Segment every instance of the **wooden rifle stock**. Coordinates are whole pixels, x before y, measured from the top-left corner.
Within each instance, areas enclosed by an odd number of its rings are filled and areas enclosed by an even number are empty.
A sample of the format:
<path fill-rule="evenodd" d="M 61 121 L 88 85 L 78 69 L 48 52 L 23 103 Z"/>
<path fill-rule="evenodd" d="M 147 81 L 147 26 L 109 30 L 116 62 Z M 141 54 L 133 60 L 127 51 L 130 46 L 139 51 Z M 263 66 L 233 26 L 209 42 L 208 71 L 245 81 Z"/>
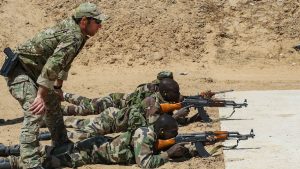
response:
<path fill-rule="evenodd" d="M 175 138 L 171 138 L 173 139 L 163 140 L 159 140 L 157 141 L 155 146 L 156 150 L 160 150 L 170 147 L 176 143 Z"/>
<path fill-rule="evenodd" d="M 183 107 L 181 103 L 170 104 L 168 103 L 162 103 L 164 104 L 160 104 L 160 105 L 162 112 L 166 113 L 171 112 L 175 110 L 178 110 L 182 108 Z"/>

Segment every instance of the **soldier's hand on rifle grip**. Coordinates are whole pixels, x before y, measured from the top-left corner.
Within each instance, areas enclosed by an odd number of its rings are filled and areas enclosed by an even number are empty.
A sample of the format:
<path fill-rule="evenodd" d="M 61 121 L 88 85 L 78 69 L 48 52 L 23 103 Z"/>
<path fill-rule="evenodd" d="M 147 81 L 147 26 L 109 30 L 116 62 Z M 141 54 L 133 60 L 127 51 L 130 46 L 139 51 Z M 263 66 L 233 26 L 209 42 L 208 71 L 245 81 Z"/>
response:
<path fill-rule="evenodd" d="M 177 121 L 178 118 L 182 118 L 187 116 L 189 113 L 190 112 L 189 107 L 184 107 L 180 109 L 173 115 L 173 119 L 174 117 Z"/>
<path fill-rule="evenodd" d="M 188 154 L 189 153 L 189 149 L 180 144 L 175 144 L 166 151 L 168 155 L 169 158 L 176 158 L 184 156 Z"/>

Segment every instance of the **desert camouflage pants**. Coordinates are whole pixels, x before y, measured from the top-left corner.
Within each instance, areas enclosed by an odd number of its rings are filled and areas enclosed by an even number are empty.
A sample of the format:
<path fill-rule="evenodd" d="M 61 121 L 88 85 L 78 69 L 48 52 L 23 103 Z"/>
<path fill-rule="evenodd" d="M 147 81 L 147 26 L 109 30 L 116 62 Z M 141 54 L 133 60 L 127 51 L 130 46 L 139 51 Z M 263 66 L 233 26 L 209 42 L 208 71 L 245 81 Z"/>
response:
<path fill-rule="evenodd" d="M 63 121 L 60 100 L 58 96 L 53 91 L 49 91 L 48 95 L 46 99 L 46 113 L 43 115 L 33 115 L 29 108 L 31 104 L 34 100 L 37 94 L 37 86 L 35 82 L 27 75 L 19 64 L 15 69 L 13 73 L 6 79 L 9 90 L 11 94 L 20 104 L 22 108 L 24 116 L 24 119 L 20 135 L 20 147 L 21 161 L 23 162 L 24 168 L 32 168 L 41 165 L 41 161 L 40 157 L 38 136 L 40 127 L 39 122 L 45 119 L 47 127 L 51 133 L 52 141 L 53 145 L 59 145 L 64 143 L 68 141 L 67 134 Z"/>
<path fill-rule="evenodd" d="M 106 109 L 110 107 L 114 107 L 120 109 L 124 107 L 125 108 L 127 95 L 123 93 L 112 93 L 107 96 L 100 98 L 96 98 L 92 99 L 82 96 L 74 94 L 69 93 L 65 93 L 64 96 L 64 100 L 70 103 L 74 105 L 72 105 L 63 107 L 63 114 L 64 116 L 77 115 L 82 116 L 99 114 Z"/>

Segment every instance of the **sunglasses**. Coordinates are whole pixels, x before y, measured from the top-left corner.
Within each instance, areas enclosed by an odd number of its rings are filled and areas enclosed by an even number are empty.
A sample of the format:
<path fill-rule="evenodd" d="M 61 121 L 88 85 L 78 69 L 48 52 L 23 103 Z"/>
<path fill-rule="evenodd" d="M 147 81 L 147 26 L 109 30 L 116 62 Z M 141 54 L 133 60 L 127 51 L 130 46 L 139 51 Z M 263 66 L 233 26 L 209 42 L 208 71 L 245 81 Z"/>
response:
<path fill-rule="evenodd" d="M 96 24 L 98 24 L 98 25 L 102 23 L 102 20 L 97 19 L 93 18 L 94 19 Z"/>
<path fill-rule="evenodd" d="M 94 20 L 97 25 L 98 23 L 98 25 L 102 23 L 102 20 L 97 19 L 95 18 L 89 17 L 88 20 Z"/>

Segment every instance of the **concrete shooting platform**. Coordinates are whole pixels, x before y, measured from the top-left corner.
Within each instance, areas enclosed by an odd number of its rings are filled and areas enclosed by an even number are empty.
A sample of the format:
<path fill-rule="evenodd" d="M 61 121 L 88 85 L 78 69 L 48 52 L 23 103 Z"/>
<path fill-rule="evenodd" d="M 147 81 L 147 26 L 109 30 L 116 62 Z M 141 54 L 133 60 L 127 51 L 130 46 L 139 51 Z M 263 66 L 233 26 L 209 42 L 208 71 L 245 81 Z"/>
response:
<path fill-rule="evenodd" d="M 279 91 L 254 91 L 232 92 L 217 96 L 218 97 L 226 96 L 224 98 L 235 100 L 237 103 L 247 99 L 249 107 L 237 109 L 234 115 L 228 120 L 221 121 L 221 130 L 237 131 L 243 134 L 249 134 L 250 130 L 254 129 L 255 138 L 244 141 L 240 141 L 239 145 L 237 149 L 229 150 L 224 150 L 225 164 L 225 169 L 300 169 L 300 104 L 300 90 L 283 90 Z M 232 108 L 220 108 L 220 117 L 227 116 L 232 112 Z M 227 141 L 223 145 L 231 145 L 237 142 Z"/>

